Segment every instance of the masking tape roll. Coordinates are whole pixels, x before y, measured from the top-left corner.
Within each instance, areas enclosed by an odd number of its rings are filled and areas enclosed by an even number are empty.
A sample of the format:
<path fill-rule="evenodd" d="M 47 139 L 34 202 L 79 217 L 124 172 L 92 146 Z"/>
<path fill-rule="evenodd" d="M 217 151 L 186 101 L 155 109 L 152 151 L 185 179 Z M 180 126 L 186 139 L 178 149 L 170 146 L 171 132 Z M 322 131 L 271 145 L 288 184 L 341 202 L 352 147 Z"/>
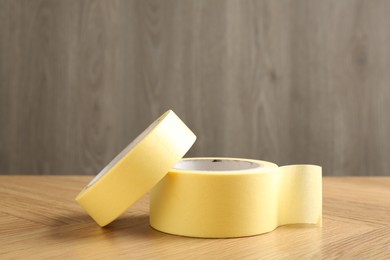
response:
<path fill-rule="evenodd" d="M 295 165 L 280 167 L 273 163 L 255 160 L 227 158 L 188 158 L 177 163 L 171 171 L 152 189 L 150 203 L 150 225 L 155 229 L 167 233 L 192 237 L 217 238 L 238 237 L 256 235 L 271 231 L 280 225 L 302 223 L 322 225 L 322 168 L 314 165 Z"/>
<path fill-rule="evenodd" d="M 124 212 L 163 178 L 166 174 L 184 155 L 190 148 L 195 141 L 196 137 L 192 132 L 176 115 L 173 111 L 169 110 L 153 123 L 131 143 L 102 170 L 80 193 L 75 199 L 101 227 L 108 224 Z"/>

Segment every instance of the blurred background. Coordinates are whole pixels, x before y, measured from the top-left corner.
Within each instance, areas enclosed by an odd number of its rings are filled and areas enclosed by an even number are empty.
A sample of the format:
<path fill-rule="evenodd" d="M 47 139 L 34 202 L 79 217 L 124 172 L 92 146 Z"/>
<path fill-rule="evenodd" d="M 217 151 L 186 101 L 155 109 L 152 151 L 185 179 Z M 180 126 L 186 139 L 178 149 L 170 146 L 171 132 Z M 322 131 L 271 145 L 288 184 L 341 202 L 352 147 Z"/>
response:
<path fill-rule="evenodd" d="M 0 174 L 96 174 L 135 137 L 167 109 L 173 109 L 194 132 L 199 137 L 187 156 L 221 156 L 250 158 L 268 160 L 280 165 L 308 163 L 323 165 L 324 175 L 390 175 L 390 0 L 334 0 L 322 1 L 300 0 L 225 1 L 221 0 L 166 1 L 86 0 L 47 1 L 35 0 L 0 0 Z"/>

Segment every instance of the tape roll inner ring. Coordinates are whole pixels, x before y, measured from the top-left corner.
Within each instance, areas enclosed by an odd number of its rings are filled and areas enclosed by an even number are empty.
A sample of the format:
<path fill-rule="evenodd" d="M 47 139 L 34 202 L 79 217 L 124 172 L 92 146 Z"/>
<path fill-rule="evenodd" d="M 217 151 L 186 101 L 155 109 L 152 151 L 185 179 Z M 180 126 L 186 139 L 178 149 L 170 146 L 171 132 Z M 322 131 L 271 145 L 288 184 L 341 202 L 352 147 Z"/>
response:
<path fill-rule="evenodd" d="M 154 129 L 169 112 L 170 111 L 168 111 L 155 121 L 132 141 L 128 146 L 124 149 L 107 165 L 97 174 L 94 178 L 84 189 L 87 189 L 97 182 L 100 179 L 112 168 L 127 154 L 142 140 Z"/>
<path fill-rule="evenodd" d="M 262 164 L 249 161 L 239 160 L 214 159 L 199 159 L 197 160 L 183 160 L 177 163 L 174 167 L 175 170 L 202 171 L 241 171 L 254 169 L 264 167 Z"/>

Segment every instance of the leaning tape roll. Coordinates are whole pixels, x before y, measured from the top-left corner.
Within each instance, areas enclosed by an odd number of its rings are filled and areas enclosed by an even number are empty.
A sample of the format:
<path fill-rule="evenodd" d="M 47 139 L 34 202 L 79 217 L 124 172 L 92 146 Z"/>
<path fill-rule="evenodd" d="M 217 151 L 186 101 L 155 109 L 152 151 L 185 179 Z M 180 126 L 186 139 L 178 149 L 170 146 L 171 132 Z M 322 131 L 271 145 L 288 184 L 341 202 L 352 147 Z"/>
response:
<path fill-rule="evenodd" d="M 164 177 L 169 170 L 179 161 L 190 148 L 197 137 L 192 132 L 176 115 L 173 111 L 169 110 L 153 123 L 131 143 L 102 170 L 80 193 L 75 199 L 101 227 L 108 224 L 123 213 L 142 196 L 147 192 Z"/>
<path fill-rule="evenodd" d="M 158 184 L 152 189 L 150 203 L 150 225 L 157 230 L 171 234 L 194 237 L 217 238 L 238 237 L 256 235 L 271 231 L 280 225 L 302 223 L 322 225 L 322 168 L 314 165 L 295 165 L 280 167 L 273 163 L 255 160 L 227 158 L 190 158 L 179 161 Z"/>

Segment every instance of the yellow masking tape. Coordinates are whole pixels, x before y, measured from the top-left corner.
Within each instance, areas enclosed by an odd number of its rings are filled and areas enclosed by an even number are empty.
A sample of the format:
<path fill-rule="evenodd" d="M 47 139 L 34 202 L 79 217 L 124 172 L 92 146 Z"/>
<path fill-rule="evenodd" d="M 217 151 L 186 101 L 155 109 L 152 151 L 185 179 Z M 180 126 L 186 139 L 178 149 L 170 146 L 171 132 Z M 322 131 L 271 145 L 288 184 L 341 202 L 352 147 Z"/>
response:
<path fill-rule="evenodd" d="M 176 115 L 173 111 L 169 110 L 153 123 L 104 168 L 77 196 L 76 200 L 100 226 L 104 226 L 108 224 L 124 212 L 142 196 L 164 177 L 169 170 L 179 161 L 190 148 L 197 137 L 191 131 Z"/>
<path fill-rule="evenodd" d="M 322 168 L 314 165 L 295 165 L 280 167 L 273 163 L 262 161 L 244 159 L 222 158 L 188 158 L 177 163 L 171 171 L 152 189 L 150 203 L 150 223 L 152 227 L 160 231 L 172 234 L 194 237 L 219 238 L 248 236 L 255 235 L 271 231 L 281 225 L 299 223 L 315 224 L 321 227 L 322 221 Z"/>

